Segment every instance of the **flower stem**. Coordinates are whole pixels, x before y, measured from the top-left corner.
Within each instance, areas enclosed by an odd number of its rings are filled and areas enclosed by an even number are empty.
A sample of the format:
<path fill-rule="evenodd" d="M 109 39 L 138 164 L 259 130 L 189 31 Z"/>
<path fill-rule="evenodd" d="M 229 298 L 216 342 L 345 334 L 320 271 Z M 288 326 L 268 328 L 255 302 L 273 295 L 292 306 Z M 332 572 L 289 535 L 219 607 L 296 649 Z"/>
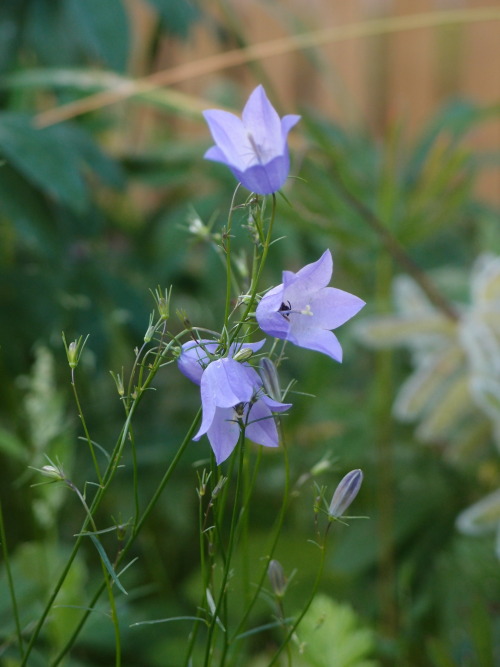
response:
<path fill-rule="evenodd" d="M 326 539 L 331 523 L 329 523 L 326 528 L 322 544 L 318 545 L 321 551 L 320 561 L 316 577 L 309 597 L 301 612 L 290 628 L 284 640 L 272 658 L 268 665 L 270 667 L 275 664 L 278 658 L 284 650 L 288 648 L 290 641 L 295 633 L 300 623 L 307 612 L 317 592 L 323 573 L 326 554 Z"/>
<path fill-rule="evenodd" d="M 95 451 L 87 426 L 81 406 L 76 386 L 74 369 L 71 369 L 71 384 L 77 408 L 78 413 L 84 432 L 86 441 L 87 441 L 96 474 L 99 484 L 103 483 L 98 463 L 96 458 Z"/>
<path fill-rule="evenodd" d="M 12 610 L 15 622 L 17 641 L 21 658 L 24 658 L 24 648 L 19 613 L 13 579 L 10 564 L 10 560 L 7 546 L 2 507 L 0 502 L 0 540 L 1 542 L 6 574 L 10 596 L 11 598 Z"/>
<path fill-rule="evenodd" d="M 189 444 L 198 424 L 201 413 L 201 408 L 200 408 L 177 452 L 175 456 L 167 469 L 150 501 L 135 526 L 129 539 L 117 559 L 116 566 L 120 564 L 132 546 L 143 525 L 153 509 L 186 449 Z M 70 638 L 51 665 L 51 667 L 56 667 L 61 662 L 76 640 L 89 616 L 94 607 L 106 586 L 106 582 L 100 585 Z M 131 414 L 133 413 L 134 403 L 131 410 Z"/>

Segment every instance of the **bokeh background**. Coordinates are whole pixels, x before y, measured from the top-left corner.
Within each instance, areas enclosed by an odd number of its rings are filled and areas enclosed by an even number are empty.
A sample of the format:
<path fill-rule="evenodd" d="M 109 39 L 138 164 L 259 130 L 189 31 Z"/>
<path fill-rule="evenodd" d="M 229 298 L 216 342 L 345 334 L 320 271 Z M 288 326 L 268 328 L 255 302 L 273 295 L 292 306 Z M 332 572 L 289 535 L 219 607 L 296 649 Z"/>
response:
<path fill-rule="evenodd" d="M 0 490 L 7 542 L 26 626 L 35 618 L 82 522 L 79 501 L 63 488 L 40 486 L 33 470 L 56 456 L 78 486 L 93 475 L 73 400 L 61 332 L 70 340 L 90 334 L 77 376 L 92 439 L 110 450 L 122 426 L 122 409 L 110 372 L 131 368 L 134 348 L 142 342 L 153 303 L 149 289 L 173 286 L 173 308 L 185 311 L 194 324 L 217 330 L 224 303 L 223 273 L 215 249 L 191 232 L 195 219 L 223 226 L 235 184 L 228 170 L 201 159 L 211 141 L 200 110 L 215 107 L 239 111 L 252 89 L 261 82 L 279 111 L 304 116 L 291 141 L 293 175 L 285 191 L 291 205 L 280 204 L 276 235 L 284 238 L 273 249 L 262 287 L 278 283 L 283 268 L 295 270 L 330 247 L 335 259 L 334 285 L 360 296 L 368 303 L 359 320 L 339 330 L 345 361 L 339 366 L 305 350 L 291 349 L 281 382 L 297 378 L 300 395 L 284 424 L 296 489 L 277 552 L 287 572 L 298 570 L 287 593 L 291 613 L 299 608 L 317 573 L 312 510 L 316 481 L 332 490 L 343 472 L 360 467 L 366 478 L 355 512 L 371 517 L 336 531 L 322 585 L 331 639 L 322 657 L 296 656 L 297 665 L 494 666 L 500 659 L 500 581 L 494 534 L 500 518 L 497 502 L 486 519 L 457 526 L 457 516 L 498 489 L 500 477 L 496 396 L 485 406 L 471 388 L 473 366 L 456 324 L 429 303 L 416 286 L 397 277 L 407 273 L 373 223 L 373 217 L 460 313 L 471 304 L 471 279 L 478 257 L 500 253 L 500 2 L 473 0 L 238 0 L 3 0 L 0 7 Z M 120 601 L 124 636 L 124 665 L 176 666 L 188 631 L 182 624 L 128 627 L 136 621 L 194 613 L 198 575 L 196 465 L 208 443 L 194 443 L 139 539 L 127 583 L 130 596 Z M 143 402 L 135 430 L 144 497 L 166 468 L 199 404 L 197 390 L 170 366 L 159 377 L 148 401 Z M 284 486 L 280 456 L 266 452 L 249 537 L 250 560 L 258 561 Z M 114 663 L 112 626 L 95 613 L 70 657 L 70 665 L 108 665 Z M 80 605 L 100 574 L 97 556 L 90 548 L 77 563 L 65 593 L 67 605 Z M 101 512 L 102 523 L 126 521 L 132 510 L 128 460 Z M 77 619 L 66 607 L 53 615 L 34 664 L 45 665 Z M 4 568 L 0 580 L 0 660 L 13 665 L 13 626 Z M 414 407 L 394 402 L 424 354 L 431 365 Z M 245 645 L 238 665 L 264 665 L 275 638 L 270 634 Z M 449 345 L 457 346 L 456 366 L 442 368 L 438 362 Z M 313 480 L 310 469 L 326 456 L 331 469 Z M 499 309 L 493 274 L 488 313 Z M 265 603 L 256 612 L 256 625 L 270 614 Z M 245 230 L 239 230 L 234 244 L 245 249 Z M 452 392 L 460 375 L 462 394 Z"/>

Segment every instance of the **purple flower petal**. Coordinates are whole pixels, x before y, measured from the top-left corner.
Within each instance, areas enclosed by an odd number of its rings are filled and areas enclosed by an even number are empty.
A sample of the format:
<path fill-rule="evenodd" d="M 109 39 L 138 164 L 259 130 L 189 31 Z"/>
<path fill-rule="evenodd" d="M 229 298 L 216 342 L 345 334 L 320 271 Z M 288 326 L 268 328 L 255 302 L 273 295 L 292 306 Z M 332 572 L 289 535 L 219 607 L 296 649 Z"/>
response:
<path fill-rule="evenodd" d="M 331 254 L 328 249 L 317 261 L 306 266 L 296 273 L 283 271 L 283 283 L 269 291 L 261 300 L 256 309 L 256 317 L 260 327 L 264 332 L 277 338 L 287 340 L 298 346 L 319 351 L 338 361 L 342 361 L 342 349 L 336 337 L 330 330 L 339 326 L 355 315 L 363 307 L 364 302 L 356 296 L 335 288 L 327 287 L 331 279 L 333 264 Z"/>
<path fill-rule="evenodd" d="M 259 400 L 253 404 L 248 414 L 247 420 L 247 426 L 245 432 L 246 436 L 252 441 L 258 444 L 269 447 L 277 447 L 279 443 L 279 436 L 274 418 L 270 409 L 264 402 Z"/>
<path fill-rule="evenodd" d="M 183 344 L 181 350 L 181 354 L 178 360 L 178 368 L 186 377 L 196 384 L 200 384 L 203 372 L 211 360 L 208 354 L 215 354 L 219 346 L 218 342 L 208 339 L 201 339 L 198 341 L 189 341 Z M 231 344 L 228 356 L 233 357 L 236 352 L 243 347 L 251 349 L 253 352 L 257 352 L 265 344 L 265 340 L 254 343 L 245 343 L 244 346 L 239 343 Z"/>
<path fill-rule="evenodd" d="M 287 115 L 281 119 L 269 101 L 262 86 L 258 86 L 251 94 L 243 110 L 242 120 L 233 114 L 222 110 L 208 110 L 203 113 L 216 145 L 210 148 L 205 154 L 206 159 L 223 163 L 229 167 L 237 179 L 249 190 L 264 195 L 274 193 L 283 186 L 289 173 L 290 163 L 287 142 L 288 133 L 301 117 L 296 115 Z"/>
<path fill-rule="evenodd" d="M 202 376 L 206 366 L 210 363 L 210 358 L 207 354 L 207 350 L 211 354 L 215 353 L 219 343 L 206 339 L 202 339 L 199 341 L 189 341 L 183 344 L 181 350 L 181 354 L 177 362 L 179 370 L 189 379 L 196 384 L 200 384 Z"/>
<path fill-rule="evenodd" d="M 228 458 L 236 446 L 239 439 L 241 430 L 236 418 L 235 412 L 233 408 L 217 408 L 215 412 L 213 420 L 207 432 L 207 436 L 215 456 L 216 462 L 218 465 Z"/>
<path fill-rule="evenodd" d="M 241 170 L 231 167 L 233 174 L 237 180 L 241 182 L 244 187 L 251 191 L 263 195 L 271 194 L 281 188 L 284 184 L 287 178 L 289 170 L 289 158 L 287 146 L 284 155 L 278 156 L 265 165 L 253 165 Z"/>
<path fill-rule="evenodd" d="M 256 371 L 252 368 L 239 363 L 231 358 L 227 357 L 210 363 L 203 373 L 201 381 L 201 395 L 203 412 L 202 423 L 199 430 L 194 439 L 197 439 L 207 432 L 212 423 L 217 407 L 226 408 L 233 407 L 241 403 L 246 403 L 250 401 L 260 383 L 260 379 Z"/>

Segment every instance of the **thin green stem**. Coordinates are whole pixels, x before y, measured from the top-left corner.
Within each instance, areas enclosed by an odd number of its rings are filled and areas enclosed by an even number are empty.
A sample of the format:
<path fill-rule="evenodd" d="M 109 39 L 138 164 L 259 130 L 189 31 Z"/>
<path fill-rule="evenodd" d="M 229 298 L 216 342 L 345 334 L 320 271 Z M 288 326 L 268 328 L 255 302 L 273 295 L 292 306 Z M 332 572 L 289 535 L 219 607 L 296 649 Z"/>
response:
<path fill-rule="evenodd" d="M 92 440 L 90 436 L 81 406 L 78 394 L 74 374 L 74 368 L 71 371 L 71 384 L 77 408 L 78 415 L 82 424 L 86 440 L 88 444 L 91 456 L 99 484 L 103 483 Z"/>
<path fill-rule="evenodd" d="M 232 220 L 235 208 L 234 207 L 236 195 L 241 184 L 238 184 L 233 194 L 230 207 L 225 235 L 225 239 L 223 241 L 223 249 L 225 253 L 226 261 L 226 296 L 225 307 L 224 326 L 226 327 L 228 323 L 231 310 L 232 271 L 231 266 L 231 258 L 230 254 L 231 238 Z"/>
<path fill-rule="evenodd" d="M 132 546 L 138 534 L 157 502 L 191 440 L 199 421 L 201 414 L 201 408 L 200 408 L 176 454 L 161 480 L 156 490 L 133 530 L 131 535 L 119 556 L 116 565 L 120 564 Z M 103 591 L 106 584 L 104 583 L 99 586 L 90 603 L 88 608 L 85 612 L 70 638 L 50 667 L 56 667 L 71 648 Z"/>
<path fill-rule="evenodd" d="M 239 461 L 236 482 L 235 495 L 231 521 L 228 545 L 226 553 L 226 559 L 219 593 L 209 628 L 207 637 L 204 667 L 209 667 L 212 648 L 212 643 L 218 616 L 227 596 L 226 588 L 231 568 L 231 563 L 235 540 L 236 529 L 238 521 L 245 508 L 239 506 L 240 489 L 243 481 L 243 466 L 245 451 L 245 430 L 242 426 L 239 441 Z M 223 654 L 219 667 L 223 666 L 227 649 L 227 627 L 225 627 L 225 633 Z"/>
<path fill-rule="evenodd" d="M 242 633 L 245 624 L 254 606 L 258 599 L 266 578 L 269 564 L 273 557 L 279 540 L 290 498 L 290 473 L 288 452 L 280 424 L 281 441 L 284 455 L 285 475 L 285 479 L 283 499 L 273 532 L 273 536 L 262 572 L 255 588 L 255 591 L 251 600 L 247 606 L 245 612 L 230 641 L 234 641 L 237 636 Z"/>
<path fill-rule="evenodd" d="M 94 515 L 113 479 L 120 462 L 124 447 L 127 440 L 132 418 L 144 394 L 145 389 L 150 385 L 159 367 L 155 366 L 150 372 L 140 392 L 135 398 L 127 415 L 126 420 L 111 456 L 107 469 L 101 479 L 101 483 L 94 497 L 89 509 L 90 515 Z M 89 522 L 89 518 L 87 515 L 79 535 L 76 540 L 63 570 L 59 577 L 40 617 L 28 644 L 26 652 L 21 667 L 25 665 L 36 641 L 58 594 L 67 576 L 83 540 L 83 534 Z"/>
<path fill-rule="evenodd" d="M 291 640 L 298 627 L 308 610 L 316 594 L 323 575 L 326 553 L 326 539 L 331 523 L 329 523 L 326 528 L 323 541 L 321 545 L 318 545 L 321 551 L 321 557 L 316 577 L 309 597 L 301 612 L 289 629 L 287 634 L 284 640 L 281 644 L 269 663 L 268 667 L 272 667 L 276 662 L 283 651 L 288 647 Z"/>
<path fill-rule="evenodd" d="M 1 541 L 7 579 L 15 624 L 20 657 L 24 658 L 24 648 L 19 613 L 13 578 L 10 566 L 10 559 L 7 546 L 5 530 L 2 507 L 0 502 L 0 539 Z"/>
<path fill-rule="evenodd" d="M 265 240 L 262 249 L 262 253 L 259 259 L 255 253 L 252 274 L 250 290 L 250 294 L 245 311 L 239 322 L 232 333 L 231 342 L 235 340 L 242 326 L 247 320 L 248 316 L 255 306 L 259 283 L 271 243 L 272 234 L 276 213 L 276 197 L 274 193 L 272 196 L 272 210 Z"/>

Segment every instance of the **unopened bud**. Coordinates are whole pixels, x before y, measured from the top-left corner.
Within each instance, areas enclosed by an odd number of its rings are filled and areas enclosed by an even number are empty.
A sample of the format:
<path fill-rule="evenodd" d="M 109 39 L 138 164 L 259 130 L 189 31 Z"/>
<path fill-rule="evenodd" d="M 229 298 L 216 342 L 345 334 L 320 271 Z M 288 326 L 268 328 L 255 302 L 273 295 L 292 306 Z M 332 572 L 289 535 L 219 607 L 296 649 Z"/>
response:
<path fill-rule="evenodd" d="M 71 369 L 75 369 L 78 364 L 84 347 L 88 338 L 88 334 L 84 340 L 81 335 L 77 340 L 73 341 L 69 344 L 67 344 L 64 332 L 63 331 L 62 337 L 67 357 L 68 363 Z"/>
<path fill-rule="evenodd" d="M 56 466 L 52 465 L 46 465 L 39 469 L 40 474 L 55 480 L 61 481 L 65 479 L 64 475 L 61 469 Z"/>
<path fill-rule="evenodd" d="M 253 355 L 253 351 L 249 348 L 244 347 L 239 350 L 236 353 L 233 358 L 234 360 L 239 362 L 243 362 L 247 360 Z"/>
<path fill-rule="evenodd" d="M 282 398 L 277 369 L 271 359 L 265 357 L 260 360 L 260 375 L 262 379 L 265 391 L 269 397 L 276 401 L 280 402 Z"/>
<path fill-rule="evenodd" d="M 218 481 L 212 492 L 212 497 L 211 495 L 212 500 L 213 500 L 218 497 L 228 479 L 228 477 L 224 476 L 222 476 Z"/>
<path fill-rule="evenodd" d="M 341 517 L 357 496 L 363 480 L 363 474 L 360 468 L 347 473 L 338 485 L 335 491 L 330 504 L 328 512 L 329 517 L 333 519 Z"/>
<path fill-rule="evenodd" d="M 168 319 L 170 314 L 170 304 L 172 288 L 171 286 L 168 291 L 166 288 L 163 292 L 159 285 L 152 293 L 155 301 L 160 319 L 164 321 Z"/>
<path fill-rule="evenodd" d="M 125 391 L 123 381 L 123 369 L 121 375 L 117 373 L 113 373 L 113 371 L 109 371 L 112 377 L 115 382 L 118 393 L 120 397 L 124 396 Z"/>
<path fill-rule="evenodd" d="M 147 344 L 148 343 L 150 342 L 155 332 L 156 328 L 154 324 L 153 323 L 153 314 L 150 314 L 150 316 L 148 328 L 144 336 L 144 340 Z"/>
<path fill-rule="evenodd" d="M 268 576 L 274 593 L 278 598 L 282 598 L 286 592 L 287 584 L 287 580 L 285 576 L 283 568 L 280 562 L 274 559 L 269 562 L 268 571 Z"/>

